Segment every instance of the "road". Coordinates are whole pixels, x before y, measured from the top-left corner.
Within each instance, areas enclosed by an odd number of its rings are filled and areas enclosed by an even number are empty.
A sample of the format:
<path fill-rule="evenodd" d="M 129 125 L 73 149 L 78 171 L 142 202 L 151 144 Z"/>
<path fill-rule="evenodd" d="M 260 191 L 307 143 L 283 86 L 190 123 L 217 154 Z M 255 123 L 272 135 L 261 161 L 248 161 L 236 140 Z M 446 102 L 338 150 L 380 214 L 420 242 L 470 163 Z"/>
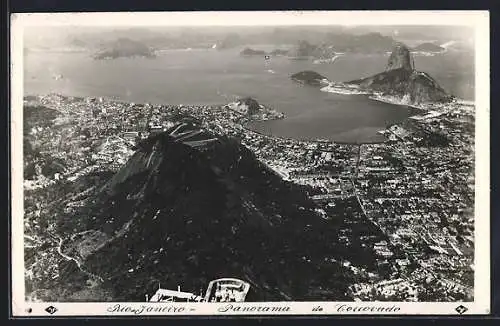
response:
<path fill-rule="evenodd" d="M 79 269 L 84 273 L 94 280 L 98 280 L 103 283 L 103 279 L 99 276 L 88 271 L 82 264 L 79 260 L 66 254 L 62 252 L 62 246 L 64 242 L 64 239 L 58 235 L 53 234 L 49 234 L 54 238 L 57 239 L 58 243 L 57 248 L 56 246 L 57 252 L 57 253 L 67 261 L 74 261 Z M 84 233 L 88 231 L 85 231 L 81 233 Z"/>

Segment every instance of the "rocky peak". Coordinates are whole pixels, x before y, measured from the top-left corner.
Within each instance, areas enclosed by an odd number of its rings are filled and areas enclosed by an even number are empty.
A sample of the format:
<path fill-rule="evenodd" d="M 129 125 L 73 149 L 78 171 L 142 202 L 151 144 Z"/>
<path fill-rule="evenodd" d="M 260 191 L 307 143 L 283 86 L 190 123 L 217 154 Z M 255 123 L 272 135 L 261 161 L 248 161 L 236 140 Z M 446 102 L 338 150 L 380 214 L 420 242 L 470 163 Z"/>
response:
<path fill-rule="evenodd" d="M 410 51 L 403 43 L 397 43 L 394 47 L 387 64 L 386 71 L 389 71 L 397 69 L 403 69 L 407 71 L 414 71 L 414 64 L 413 59 L 411 56 Z"/>
<path fill-rule="evenodd" d="M 234 102 L 228 104 L 227 107 L 244 115 L 248 115 L 250 116 L 259 113 L 264 107 L 257 102 L 258 101 L 250 97 L 244 97 L 246 98 L 241 98 L 237 100 Z"/>
<path fill-rule="evenodd" d="M 391 54 L 385 71 L 369 77 L 348 82 L 347 84 L 359 85 L 363 89 L 378 92 L 384 95 L 399 97 L 402 102 L 415 104 L 420 103 L 448 102 L 453 98 L 430 76 L 426 73 L 417 71 L 414 66 L 413 59 L 408 48 L 403 44 L 400 43 L 395 46 Z"/>

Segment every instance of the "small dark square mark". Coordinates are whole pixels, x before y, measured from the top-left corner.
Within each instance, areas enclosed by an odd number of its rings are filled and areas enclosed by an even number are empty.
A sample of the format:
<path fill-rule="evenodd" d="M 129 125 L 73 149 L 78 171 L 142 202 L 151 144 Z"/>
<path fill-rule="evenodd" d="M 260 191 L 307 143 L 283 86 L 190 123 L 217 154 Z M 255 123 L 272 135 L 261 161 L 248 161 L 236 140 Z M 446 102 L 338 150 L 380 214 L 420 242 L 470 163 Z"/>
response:
<path fill-rule="evenodd" d="M 58 309 L 53 306 L 50 306 L 46 308 L 45 311 L 51 314 L 54 314 Z"/>
<path fill-rule="evenodd" d="M 32 308 L 28 308 L 27 307 L 26 312 L 31 313 L 32 312 Z"/>
<path fill-rule="evenodd" d="M 465 306 L 461 305 L 459 306 L 455 309 L 459 314 L 463 314 L 464 313 L 468 310 Z"/>

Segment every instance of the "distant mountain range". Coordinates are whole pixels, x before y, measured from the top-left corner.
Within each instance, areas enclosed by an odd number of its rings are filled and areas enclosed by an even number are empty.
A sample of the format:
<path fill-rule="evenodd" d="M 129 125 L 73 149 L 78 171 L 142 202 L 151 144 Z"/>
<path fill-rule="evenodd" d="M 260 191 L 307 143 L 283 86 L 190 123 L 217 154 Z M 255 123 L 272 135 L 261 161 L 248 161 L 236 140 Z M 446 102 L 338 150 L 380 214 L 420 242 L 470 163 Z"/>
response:
<path fill-rule="evenodd" d="M 211 279 L 222 277 L 236 277 L 249 282 L 252 286 L 247 300 L 345 300 L 346 286 L 352 283 L 350 272 L 338 262 L 329 260 L 338 252 L 333 240 L 338 236 L 336 227 L 315 214 L 315 206 L 302 187 L 286 181 L 258 161 L 250 151 L 236 141 L 225 137 L 217 137 L 200 129 L 195 122 L 176 126 L 166 132 L 150 138 L 139 144 L 137 151 L 80 213 L 81 219 L 67 218 L 64 229 L 90 230 L 100 236 L 77 238 L 68 248 L 80 248 L 82 242 L 89 249 L 89 243 L 95 242 L 85 257 L 85 266 L 103 278 L 107 287 L 115 293 L 116 300 L 139 301 L 160 282 L 164 287 L 175 288 L 178 284 L 193 291 L 206 286 Z M 323 288 L 318 298 L 318 283 Z"/>
<path fill-rule="evenodd" d="M 425 43 L 423 43 L 413 48 L 412 51 L 425 52 L 441 52 L 445 50 L 446 49 L 442 47 L 433 43 L 427 42 Z"/>
<path fill-rule="evenodd" d="M 335 51 L 340 52 L 372 53 L 383 52 L 390 51 L 396 41 L 390 36 L 386 36 L 379 33 L 370 33 L 358 35 L 351 35 L 345 33 L 341 34 L 333 34 L 324 42 L 331 45 Z"/>
<path fill-rule="evenodd" d="M 215 44 L 217 49 L 226 49 L 264 44 L 280 46 L 297 44 L 301 41 L 306 41 L 312 44 L 325 44 L 334 48 L 336 52 L 359 52 L 368 53 L 390 51 L 391 45 L 396 41 L 412 40 L 412 44 L 419 41 L 441 44 L 451 41 L 468 43 L 469 50 L 474 48 L 470 40 L 474 35 L 473 31 L 455 26 L 451 27 L 441 26 L 437 27 L 427 26 L 374 26 L 352 27 L 330 25 L 328 26 L 254 26 L 250 27 L 238 26 L 205 27 L 201 28 L 191 27 L 163 27 L 159 26 L 143 27 L 88 27 L 67 26 L 63 28 L 57 27 L 27 27 L 25 31 L 24 43 L 26 47 L 47 50 L 57 48 L 75 47 L 81 50 L 95 51 L 104 45 L 119 38 L 127 38 L 157 49 L 204 48 L 212 48 Z"/>
<path fill-rule="evenodd" d="M 383 36 L 377 33 L 369 33 L 371 34 L 357 35 L 332 34 L 327 37 L 325 41 L 319 44 L 313 44 L 306 40 L 300 40 L 290 50 L 276 50 L 268 53 L 264 51 L 246 47 L 241 53 L 243 55 L 285 55 L 293 59 L 319 59 L 321 60 L 334 58 L 339 53 L 351 52 L 362 53 L 382 53 L 390 50 L 395 43 L 391 37 Z"/>
<path fill-rule="evenodd" d="M 328 33 L 316 42 L 309 41 L 310 38 L 303 38 L 292 42 L 291 44 L 295 44 L 292 48 L 284 54 L 293 57 L 310 57 L 320 59 L 331 58 L 337 53 L 383 53 L 391 50 L 396 42 L 391 36 L 385 36 L 379 33 L 371 33 L 356 35 L 345 33 Z M 254 41 L 256 45 L 259 43 L 264 44 L 269 42 L 264 36 L 261 41 Z M 252 49 L 244 49 L 250 54 Z M 254 50 L 259 52 L 258 54 L 266 54 L 258 50 Z M 244 39 L 240 39 L 240 42 L 244 42 Z"/>
<path fill-rule="evenodd" d="M 299 58 L 327 59 L 334 57 L 336 54 L 332 45 L 320 44 L 322 45 L 314 45 L 302 39 L 295 48 L 288 52 L 288 57 Z"/>
<path fill-rule="evenodd" d="M 104 46 L 104 48 L 97 52 L 94 56 L 95 59 L 113 59 L 121 57 L 139 57 L 154 58 L 156 55 L 155 50 L 149 47 L 141 42 L 132 40 L 128 38 L 120 38 L 115 41 L 109 43 Z"/>
<path fill-rule="evenodd" d="M 391 37 L 382 35 L 378 33 L 369 33 L 360 35 L 330 34 L 325 38 L 325 41 L 319 44 L 313 44 L 305 40 L 300 40 L 295 46 L 288 50 L 276 50 L 268 53 L 262 50 L 258 50 L 246 47 L 241 53 L 241 55 L 251 56 L 256 55 L 274 55 L 278 54 L 287 56 L 291 59 L 300 60 L 306 60 L 311 59 L 315 60 L 319 63 L 324 62 L 334 62 L 334 60 L 339 54 L 350 53 L 384 53 L 391 50 L 397 42 Z M 434 45 L 429 43 L 426 43 L 416 48 L 416 51 L 427 51 L 433 45 L 431 51 L 437 51 L 440 47 Z"/>

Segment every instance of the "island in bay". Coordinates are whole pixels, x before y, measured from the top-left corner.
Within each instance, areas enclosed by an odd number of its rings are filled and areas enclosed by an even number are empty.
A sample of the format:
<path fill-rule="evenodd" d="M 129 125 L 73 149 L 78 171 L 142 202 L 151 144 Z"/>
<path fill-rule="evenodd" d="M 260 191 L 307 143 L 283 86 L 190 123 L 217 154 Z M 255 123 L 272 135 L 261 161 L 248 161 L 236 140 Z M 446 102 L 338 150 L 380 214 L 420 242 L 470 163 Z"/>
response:
<path fill-rule="evenodd" d="M 132 57 L 137 57 L 152 58 L 156 57 L 155 50 L 151 48 L 139 41 L 132 40 L 128 38 L 120 38 L 115 41 L 105 44 L 98 52 L 94 54 L 94 59 L 98 60 L 109 59 L 114 59 L 123 57 L 127 58 Z"/>

